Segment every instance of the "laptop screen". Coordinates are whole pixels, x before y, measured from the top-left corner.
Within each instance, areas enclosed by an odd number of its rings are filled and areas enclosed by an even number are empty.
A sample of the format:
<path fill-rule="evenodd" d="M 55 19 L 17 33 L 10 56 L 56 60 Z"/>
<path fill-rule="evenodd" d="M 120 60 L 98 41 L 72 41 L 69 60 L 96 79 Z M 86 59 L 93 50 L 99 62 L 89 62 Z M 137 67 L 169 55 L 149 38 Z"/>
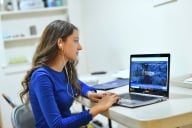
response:
<path fill-rule="evenodd" d="M 129 92 L 143 93 L 157 95 L 169 97 L 169 85 L 170 59 L 170 55 L 169 53 L 165 53 L 163 54 L 139 54 L 131 55 L 130 58 L 130 75 L 129 88 Z"/>

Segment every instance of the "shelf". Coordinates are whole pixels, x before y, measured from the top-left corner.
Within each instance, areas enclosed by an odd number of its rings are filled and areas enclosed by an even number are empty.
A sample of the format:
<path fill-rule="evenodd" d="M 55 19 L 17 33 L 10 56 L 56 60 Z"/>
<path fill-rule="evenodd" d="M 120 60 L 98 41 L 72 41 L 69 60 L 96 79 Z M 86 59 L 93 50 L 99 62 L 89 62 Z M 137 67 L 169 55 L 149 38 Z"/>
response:
<path fill-rule="evenodd" d="M 9 75 L 17 73 L 23 73 L 27 71 L 27 69 L 28 71 L 31 66 L 31 63 L 21 63 L 19 64 L 12 64 L 4 66 L 2 66 L 2 71 L 3 69 L 4 74 Z"/>
<path fill-rule="evenodd" d="M 4 39 L 4 42 L 12 42 L 17 41 L 26 40 L 39 39 L 41 37 L 39 35 L 35 35 L 33 36 L 28 36 L 22 37 L 18 37 L 6 39 Z"/>
<path fill-rule="evenodd" d="M 41 13 L 46 12 L 46 13 L 50 12 L 63 10 L 67 10 L 67 7 L 63 6 L 59 7 L 53 7 L 47 8 L 33 9 L 25 10 L 11 11 L 5 11 L 0 13 L 1 16 L 4 17 L 14 15 L 30 14 L 37 13 Z"/>
<path fill-rule="evenodd" d="M 31 63 L 32 57 L 35 51 L 35 49 L 41 37 L 41 35 L 47 24 L 49 24 L 51 21 L 60 19 L 64 20 L 68 20 L 69 17 L 68 12 L 68 8 L 66 4 L 62 6 L 44 8 L 28 9 L 24 10 L 4 11 L 0 11 L 0 29 L 1 27 L 0 34 L 0 48 L 1 58 L 0 69 L 2 69 L 3 73 L 6 74 L 13 74 L 25 72 L 31 67 Z M 22 56 L 26 57 L 28 61 L 21 61 L 23 60 L 18 57 L 22 57 Z M 33 26 L 35 26 L 35 34 L 33 34 L 31 28 Z M 13 61 L 19 61 L 18 63 Z"/>

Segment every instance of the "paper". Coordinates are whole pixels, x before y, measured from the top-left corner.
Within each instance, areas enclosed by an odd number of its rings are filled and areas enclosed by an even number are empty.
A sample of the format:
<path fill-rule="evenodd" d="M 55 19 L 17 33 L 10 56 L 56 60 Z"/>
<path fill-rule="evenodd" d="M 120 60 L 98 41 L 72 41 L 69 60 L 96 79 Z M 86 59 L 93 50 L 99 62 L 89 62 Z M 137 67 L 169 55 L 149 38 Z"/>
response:
<path fill-rule="evenodd" d="M 123 86 L 129 85 L 129 80 L 127 79 L 119 79 L 111 81 L 110 81 L 103 83 L 92 86 L 93 87 L 98 90 L 105 90 L 112 89 Z"/>
<path fill-rule="evenodd" d="M 128 79 L 129 77 L 129 69 L 123 69 L 125 70 L 120 70 L 116 72 L 113 74 L 112 73 L 112 77 L 123 79 Z"/>
<path fill-rule="evenodd" d="M 79 79 L 84 82 L 90 86 L 97 84 L 98 84 L 99 81 L 97 77 L 93 76 L 80 76 L 80 78 Z"/>
<path fill-rule="evenodd" d="M 186 79 L 185 78 L 184 83 L 191 84 L 192 84 L 192 77 Z"/>
<path fill-rule="evenodd" d="M 153 0 L 153 6 L 158 6 L 169 3 L 177 0 Z"/>

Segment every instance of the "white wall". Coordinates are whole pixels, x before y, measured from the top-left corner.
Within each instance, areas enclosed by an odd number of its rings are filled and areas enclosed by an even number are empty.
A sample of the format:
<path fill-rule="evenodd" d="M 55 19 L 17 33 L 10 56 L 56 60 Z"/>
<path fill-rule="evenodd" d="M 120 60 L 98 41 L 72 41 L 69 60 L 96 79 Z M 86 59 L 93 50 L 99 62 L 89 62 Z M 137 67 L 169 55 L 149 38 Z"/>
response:
<path fill-rule="evenodd" d="M 83 2 L 79 0 L 68 0 L 69 2 L 68 1 L 69 12 L 70 20 L 73 24 L 77 26 L 79 30 L 80 42 L 80 43 L 82 46 L 83 50 L 80 51 L 79 58 L 79 62 L 77 66 L 77 70 L 79 74 L 87 74 L 88 70 L 87 67 L 87 63 L 86 50 L 84 40 L 85 37 L 83 24 L 82 19 L 82 8 Z"/>
<path fill-rule="evenodd" d="M 192 52 L 191 48 L 192 36 L 192 0 L 179 0 L 175 2 L 161 6 L 157 7 L 153 7 L 152 0 L 84 0 L 83 11 L 83 17 L 85 32 L 88 61 L 89 71 L 104 70 L 111 71 L 115 71 L 122 68 L 129 68 L 129 55 L 133 53 L 152 53 L 167 52 L 171 53 L 171 77 L 188 73 L 191 73 L 192 69 L 192 60 L 190 56 Z"/>

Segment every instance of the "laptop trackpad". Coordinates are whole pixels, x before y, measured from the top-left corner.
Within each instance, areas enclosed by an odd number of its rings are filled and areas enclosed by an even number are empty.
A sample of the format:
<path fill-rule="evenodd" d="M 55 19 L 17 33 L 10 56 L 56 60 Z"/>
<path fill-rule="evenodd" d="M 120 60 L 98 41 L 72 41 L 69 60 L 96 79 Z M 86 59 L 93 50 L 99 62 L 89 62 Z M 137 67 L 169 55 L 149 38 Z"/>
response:
<path fill-rule="evenodd" d="M 142 103 L 142 101 L 135 100 L 131 99 L 123 99 L 123 98 L 119 100 L 118 103 L 119 104 L 123 105 L 127 105 L 131 104 L 132 105 L 140 103 Z"/>
<path fill-rule="evenodd" d="M 117 103 L 117 105 L 119 105 L 129 107 L 135 107 L 144 106 L 150 104 L 151 104 L 162 101 L 161 99 L 154 99 L 146 101 L 137 100 L 131 99 L 125 99 L 124 98 L 120 99 Z"/>

